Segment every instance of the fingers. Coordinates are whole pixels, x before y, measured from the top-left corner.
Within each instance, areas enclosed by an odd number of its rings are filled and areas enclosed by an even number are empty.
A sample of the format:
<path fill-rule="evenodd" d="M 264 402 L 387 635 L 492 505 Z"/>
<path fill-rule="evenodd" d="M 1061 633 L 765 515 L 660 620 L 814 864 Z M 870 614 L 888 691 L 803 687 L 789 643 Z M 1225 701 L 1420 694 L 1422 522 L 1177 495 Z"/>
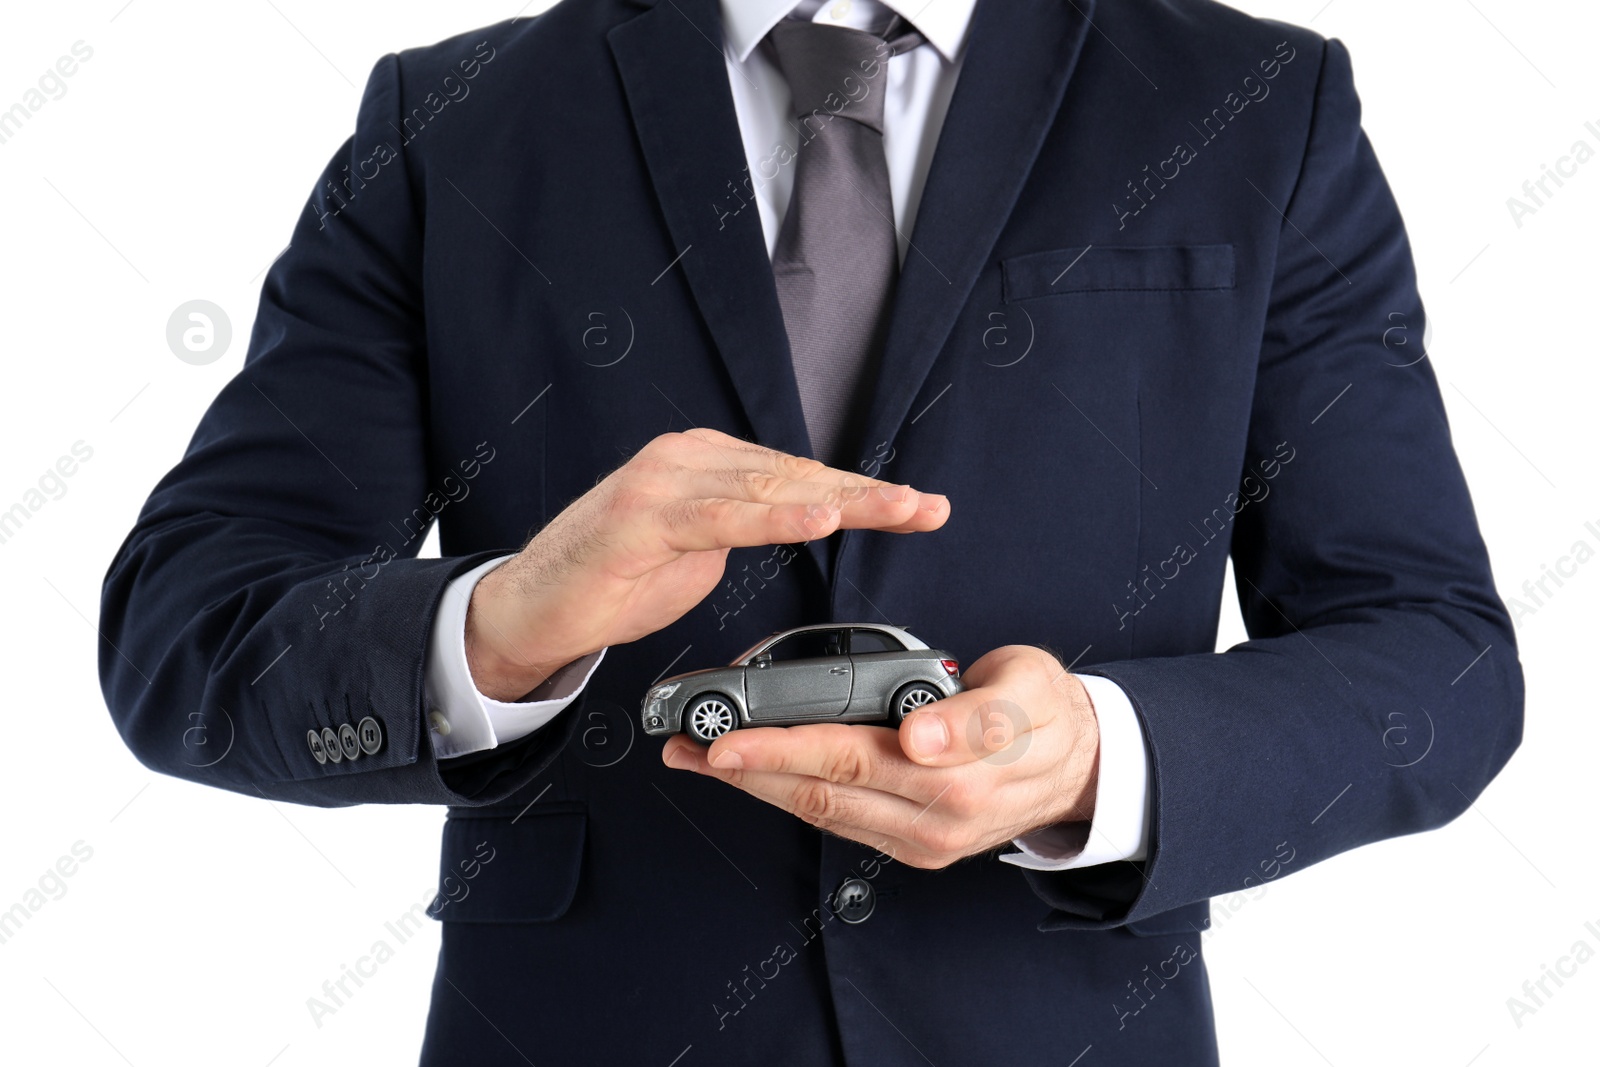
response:
<path fill-rule="evenodd" d="M 688 458 L 699 457 L 700 465 L 707 468 L 721 467 L 759 466 L 791 479 L 838 481 L 862 480 L 861 475 L 829 467 L 820 461 L 796 456 L 741 439 L 711 428 L 697 427 L 675 436 L 684 440 L 672 442 L 672 446 L 685 445 L 681 452 Z"/>
<path fill-rule="evenodd" d="M 659 538 L 661 545 L 675 552 L 704 551 L 800 542 L 826 536 L 839 528 L 840 511 L 820 504 L 766 504 L 726 498 L 667 499 L 651 509 L 651 534 Z"/>
<path fill-rule="evenodd" d="M 772 773 L 808 776 L 846 786 L 857 786 L 894 793 L 910 799 L 925 801 L 935 795 L 943 783 L 933 781 L 934 776 L 906 761 L 893 731 L 879 727 L 824 723 L 791 727 L 773 727 L 736 730 L 716 740 L 707 751 L 707 760 L 713 768 L 743 770 L 749 773 Z"/>
<path fill-rule="evenodd" d="M 1008 760 L 1010 754 L 1021 754 L 1031 742 L 1029 735 L 1036 725 L 1019 703 L 987 690 L 973 690 L 934 703 L 910 715 L 900 727 L 898 741 L 904 755 L 922 767 L 931 768 L 961 767 L 987 760 Z"/>
<path fill-rule="evenodd" d="M 948 513 L 948 502 L 936 494 L 922 494 L 908 486 L 856 477 L 851 483 L 828 480 L 791 479 L 761 466 L 704 468 L 682 468 L 672 480 L 672 495 L 682 498 L 701 497 L 724 497 L 768 504 L 801 504 L 837 507 L 841 514 L 840 528 L 907 529 L 934 529 Z"/>
<path fill-rule="evenodd" d="M 970 688 L 931 704 L 907 717 L 900 727 L 898 740 L 905 757 L 928 768 L 956 767 L 980 762 L 1003 765 L 1019 762 L 1032 743 L 1031 734 L 1054 720 L 1059 690 L 1069 679 L 1056 657 L 1034 646 L 1005 646 L 978 659 L 962 678 Z"/>
<path fill-rule="evenodd" d="M 718 766 L 709 752 L 682 738 L 672 738 L 681 747 L 666 752 L 665 757 L 675 769 L 689 769 L 721 779 L 763 800 L 785 809 L 813 824 L 830 830 L 843 825 L 908 826 L 927 806 L 898 795 L 867 786 L 838 784 L 810 775 Z"/>
<path fill-rule="evenodd" d="M 862 475 L 830 467 L 820 461 L 796 456 L 740 439 L 710 428 L 698 427 L 679 434 L 666 434 L 651 441 L 647 448 L 657 449 L 672 460 L 707 470 L 723 469 L 758 468 L 791 480 L 816 481 L 844 484 L 867 481 Z"/>
<path fill-rule="evenodd" d="M 949 503 L 945 497 L 827 466 L 815 460 L 790 455 L 704 427 L 655 439 L 646 447 L 659 454 L 660 461 L 681 469 L 679 495 L 717 495 L 762 502 L 822 504 L 837 507 L 844 516 L 840 528 L 873 528 L 897 533 L 937 529 L 949 516 Z"/>
<path fill-rule="evenodd" d="M 918 867 L 935 869 L 1003 842 L 1006 836 L 990 827 L 989 809 L 993 806 L 982 791 L 972 788 L 950 772 L 908 767 L 908 771 L 927 776 L 922 788 L 930 793 L 925 801 L 864 785 L 848 784 L 806 774 L 717 766 L 715 749 L 703 749 L 680 735 L 667 740 L 662 759 L 671 767 L 718 778 L 825 831 L 874 847 L 899 861 Z M 883 759 L 904 762 L 904 757 L 891 753 L 893 735 L 889 731 L 855 728 L 889 737 L 891 746 L 882 753 Z M 787 732 L 833 729 L 828 726 L 791 727 Z M 773 729 L 750 733 L 783 733 Z"/>

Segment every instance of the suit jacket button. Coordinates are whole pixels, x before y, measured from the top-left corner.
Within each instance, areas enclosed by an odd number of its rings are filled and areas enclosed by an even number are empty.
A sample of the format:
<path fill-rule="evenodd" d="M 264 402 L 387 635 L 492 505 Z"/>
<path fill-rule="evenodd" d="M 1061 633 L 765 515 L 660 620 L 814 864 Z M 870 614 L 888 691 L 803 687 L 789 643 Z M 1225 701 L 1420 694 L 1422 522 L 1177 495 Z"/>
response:
<path fill-rule="evenodd" d="M 336 732 L 331 728 L 324 728 L 321 732 L 321 738 L 327 759 L 336 764 L 342 762 L 344 758 L 340 741 Z"/>
<path fill-rule="evenodd" d="M 338 732 L 339 744 L 345 759 L 353 761 L 359 758 L 362 752 L 355 727 L 348 722 L 341 725 Z"/>
<path fill-rule="evenodd" d="M 863 879 L 852 877 L 846 879 L 836 892 L 833 903 L 836 914 L 846 923 L 856 924 L 866 921 L 872 914 L 875 908 L 876 896 L 873 886 Z"/>
<path fill-rule="evenodd" d="M 316 730 L 309 730 L 307 736 L 308 747 L 318 764 L 326 764 L 328 757 L 321 734 Z"/>
<path fill-rule="evenodd" d="M 383 742 L 383 734 L 381 726 L 375 718 L 368 716 L 362 719 L 357 725 L 356 730 L 361 750 L 367 755 L 374 755 L 381 749 Z"/>

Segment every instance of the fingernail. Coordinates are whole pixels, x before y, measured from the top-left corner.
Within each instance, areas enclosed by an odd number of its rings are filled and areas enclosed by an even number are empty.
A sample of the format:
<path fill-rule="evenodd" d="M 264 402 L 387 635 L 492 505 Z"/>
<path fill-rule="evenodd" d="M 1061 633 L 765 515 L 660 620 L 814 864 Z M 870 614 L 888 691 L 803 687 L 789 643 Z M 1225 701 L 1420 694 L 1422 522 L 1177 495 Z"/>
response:
<path fill-rule="evenodd" d="M 916 753 L 926 758 L 936 757 L 944 752 L 948 743 L 948 733 L 941 717 L 931 713 L 920 713 L 913 716 L 909 727 L 911 744 Z"/>
<path fill-rule="evenodd" d="M 696 761 L 689 753 L 680 747 L 676 747 L 667 757 L 668 766 L 674 769 L 692 771 L 696 769 Z"/>
<path fill-rule="evenodd" d="M 742 756 L 736 751 L 725 749 L 710 758 L 710 764 L 718 769 L 733 770 L 742 768 L 743 764 Z"/>
<path fill-rule="evenodd" d="M 934 512 L 939 510 L 948 504 L 948 498 L 942 494 L 920 493 L 919 509 L 923 511 Z"/>
<path fill-rule="evenodd" d="M 878 486 L 878 492 L 885 500 L 896 503 L 903 502 L 911 491 L 910 486 L 900 485 Z"/>

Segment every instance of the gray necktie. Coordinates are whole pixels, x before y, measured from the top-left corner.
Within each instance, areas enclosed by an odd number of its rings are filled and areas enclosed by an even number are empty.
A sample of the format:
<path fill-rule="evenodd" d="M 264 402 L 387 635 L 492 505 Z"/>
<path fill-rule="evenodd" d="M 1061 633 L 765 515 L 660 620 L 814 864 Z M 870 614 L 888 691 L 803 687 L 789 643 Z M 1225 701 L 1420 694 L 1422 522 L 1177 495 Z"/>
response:
<path fill-rule="evenodd" d="M 831 465 L 848 467 L 864 423 L 889 318 L 898 271 L 898 251 L 890 186 L 882 135 L 888 57 L 922 45 L 926 38 L 897 17 L 884 38 L 856 29 L 796 19 L 781 20 L 766 37 L 791 90 L 798 145 L 793 191 L 772 258 L 776 286 L 789 340 L 802 407 L 815 458 Z"/>

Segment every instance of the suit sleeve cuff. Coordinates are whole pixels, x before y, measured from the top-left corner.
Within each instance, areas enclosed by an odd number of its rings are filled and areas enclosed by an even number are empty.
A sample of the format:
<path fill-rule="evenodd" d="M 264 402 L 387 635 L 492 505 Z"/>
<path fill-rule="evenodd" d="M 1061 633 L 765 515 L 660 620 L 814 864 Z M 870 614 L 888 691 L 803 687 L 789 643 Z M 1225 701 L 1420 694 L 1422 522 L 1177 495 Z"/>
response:
<path fill-rule="evenodd" d="M 465 649 L 465 624 L 472 591 L 483 576 L 512 557 L 508 555 L 493 559 L 451 581 L 444 591 L 429 639 L 424 679 L 429 736 L 436 758 L 445 759 L 490 749 L 526 736 L 546 725 L 578 698 L 604 655 L 605 649 L 582 657 L 557 671 L 522 701 L 504 703 L 481 694 L 472 680 Z"/>
<path fill-rule="evenodd" d="M 1019 852 L 1000 855 L 1002 861 L 1037 871 L 1063 871 L 1115 862 L 1143 860 L 1148 854 L 1150 799 L 1149 757 L 1140 725 L 1127 694 L 1116 683 L 1100 676 L 1078 675 L 1088 693 L 1097 718 L 1100 737 L 1099 766 L 1094 817 L 1090 822 L 1061 822 L 1013 841 Z"/>

